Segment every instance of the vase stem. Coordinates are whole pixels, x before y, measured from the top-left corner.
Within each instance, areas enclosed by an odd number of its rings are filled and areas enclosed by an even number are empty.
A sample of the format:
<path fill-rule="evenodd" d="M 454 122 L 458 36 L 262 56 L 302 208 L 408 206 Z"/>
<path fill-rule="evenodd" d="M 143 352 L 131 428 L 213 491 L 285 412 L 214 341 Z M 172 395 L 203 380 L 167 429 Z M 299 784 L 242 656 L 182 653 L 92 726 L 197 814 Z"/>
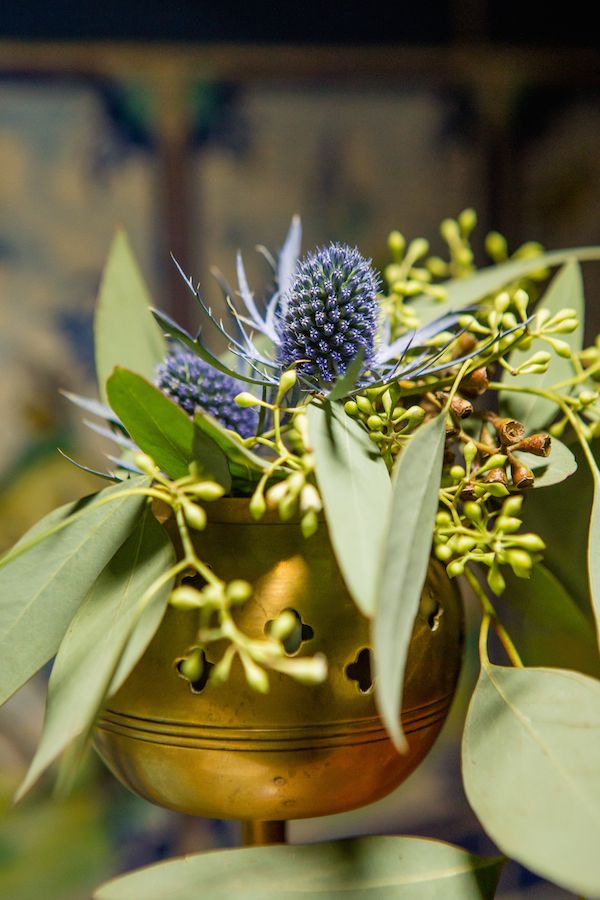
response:
<path fill-rule="evenodd" d="M 286 820 L 245 820 L 241 822 L 242 834 L 242 845 L 246 847 L 266 845 L 282 843 L 286 843 Z"/>

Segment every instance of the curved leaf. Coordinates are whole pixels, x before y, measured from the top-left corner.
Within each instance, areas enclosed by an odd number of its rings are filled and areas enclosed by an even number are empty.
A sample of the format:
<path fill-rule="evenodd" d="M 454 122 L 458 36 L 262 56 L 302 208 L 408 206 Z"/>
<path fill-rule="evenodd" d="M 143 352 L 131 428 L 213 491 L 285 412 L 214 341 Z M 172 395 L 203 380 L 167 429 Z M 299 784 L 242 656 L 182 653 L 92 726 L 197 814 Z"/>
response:
<path fill-rule="evenodd" d="M 6 562 L 0 569 L 0 703 L 4 702 L 55 654 L 68 625 L 88 590 L 132 530 L 146 501 L 144 497 L 118 496 L 133 488 L 148 484 L 149 480 L 144 477 L 106 488 L 89 501 L 90 509 L 85 510 L 85 502 L 68 504 L 53 512 L 30 530 L 5 558 Z M 65 523 L 68 517 L 82 509 L 82 515 L 64 527 L 44 538 L 46 532 Z M 99 507 L 93 503 L 110 497 L 116 498 Z"/>
<path fill-rule="evenodd" d="M 376 697 L 380 713 L 388 731 L 398 749 L 404 753 L 407 745 L 402 733 L 399 714 L 407 653 L 430 556 L 434 521 L 437 510 L 445 436 L 445 414 L 440 414 L 417 430 L 400 455 L 393 474 L 393 492 L 390 516 L 385 525 L 385 540 L 374 627 L 374 656 L 376 664 Z"/>
<path fill-rule="evenodd" d="M 489 295 L 499 290 L 508 284 L 543 268 L 559 266 L 572 259 L 583 261 L 600 260 L 600 247 L 590 246 L 548 252 L 525 260 L 514 260 L 484 268 L 468 278 L 449 280 L 442 285 L 446 290 L 446 299 L 441 302 L 433 300 L 424 295 L 415 298 L 413 304 L 422 325 L 452 310 L 463 309 L 479 302 Z"/>
<path fill-rule="evenodd" d="M 592 897 L 600 897 L 600 855 L 597 849 L 600 820 L 600 684 L 595 680 L 577 673 L 555 669 L 533 669 L 500 667 L 485 663 L 470 705 L 463 740 L 463 777 L 468 800 L 487 832 L 504 853 L 545 877 L 572 891 Z"/>
<path fill-rule="evenodd" d="M 578 262 L 572 260 L 566 263 L 551 283 L 540 303 L 536 306 L 536 310 L 546 309 L 553 315 L 563 308 L 569 307 L 575 309 L 580 325 L 574 332 L 558 336 L 578 352 L 582 349 L 585 306 L 581 270 Z M 555 403 L 545 398 L 530 394 L 512 393 L 508 391 L 500 393 L 500 400 L 503 408 L 516 419 L 527 423 L 528 429 L 533 430 L 544 428 L 555 418 L 558 411 Z M 539 374 L 527 374 L 519 375 L 515 382 L 521 387 L 532 387 L 538 389 L 548 388 L 572 377 L 575 373 L 570 361 L 553 353 L 546 373 Z M 508 362 L 515 369 L 532 356 L 534 352 L 551 349 L 543 340 L 534 340 L 527 351 L 516 349 L 509 355 Z M 502 380 L 508 385 L 514 377 L 505 369 Z"/>
<path fill-rule="evenodd" d="M 60 645 L 49 682 L 47 711 L 42 736 L 33 761 L 15 799 L 22 797 L 51 763 L 64 751 L 74 738 L 89 731 L 107 693 L 113 693 L 122 684 L 141 656 L 159 626 L 167 603 L 172 581 L 161 585 L 144 606 L 139 603 L 145 592 L 174 563 L 175 555 L 170 539 L 147 507 L 137 526 L 98 577 L 76 612 Z"/>
<path fill-rule="evenodd" d="M 381 555 L 386 533 L 388 511 L 391 494 L 391 484 L 385 463 L 362 426 L 346 414 L 340 404 L 334 403 L 322 408 L 313 403 L 307 407 L 310 439 L 315 456 L 316 474 L 334 551 L 348 589 L 361 612 L 368 617 L 375 613 L 377 584 Z"/>
<path fill-rule="evenodd" d="M 159 468 L 175 479 L 189 475 L 189 463 L 194 461 L 200 466 L 202 473 L 218 482 L 227 490 L 232 486 L 226 458 L 214 441 L 198 429 L 186 413 L 160 390 L 141 376 L 118 366 L 108 380 L 107 391 L 109 402 L 131 437 L 144 452 L 151 456 Z"/>
<path fill-rule="evenodd" d="M 231 900 L 238 897 L 247 900 L 279 899 L 294 900 L 316 897 L 345 900 L 367 896 L 397 900 L 430 900 L 435 897 L 447 900 L 489 900 L 493 897 L 503 863 L 502 859 L 478 857 L 454 846 L 428 839 L 411 837 L 379 836 L 300 846 L 276 846 L 238 849 L 199 854 L 148 867 L 105 884 L 94 895 L 95 900 L 185 900 L 199 893 L 214 900 Z"/>
<path fill-rule="evenodd" d="M 116 365 L 126 366 L 150 379 L 154 377 L 156 367 L 164 358 L 167 350 L 165 339 L 150 310 L 151 299 L 124 230 L 117 230 L 102 277 L 94 325 L 96 366 L 100 396 L 106 400 L 106 381 Z"/>

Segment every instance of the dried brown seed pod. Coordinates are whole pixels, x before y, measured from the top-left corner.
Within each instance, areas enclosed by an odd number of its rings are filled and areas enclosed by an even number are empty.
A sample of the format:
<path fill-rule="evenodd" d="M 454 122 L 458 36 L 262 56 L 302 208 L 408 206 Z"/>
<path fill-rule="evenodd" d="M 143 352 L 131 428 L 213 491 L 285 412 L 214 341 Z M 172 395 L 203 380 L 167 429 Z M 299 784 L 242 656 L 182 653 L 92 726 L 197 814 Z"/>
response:
<path fill-rule="evenodd" d="M 489 420 L 495 429 L 499 440 L 504 447 L 508 446 L 512 446 L 520 442 L 525 436 L 525 426 L 516 420 L 508 418 L 502 418 L 494 415 L 490 415 Z"/>
<path fill-rule="evenodd" d="M 460 391 L 468 397 L 477 397 L 484 393 L 488 389 L 489 383 L 489 379 L 486 368 L 483 367 L 472 372 L 460 382 Z"/>
<path fill-rule="evenodd" d="M 531 453 L 537 456 L 546 457 L 550 454 L 551 448 L 551 438 L 549 434 L 545 433 L 540 433 L 531 435 L 521 441 L 510 449 L 517 450 Z"/>
<path fill-rule="evenodd" d="M 502 467 L 496 467 L 487 472 L 484 477 L 484 482 L 489 483 L 500 483 L 507 486 L 508 480 L 505 469 Z"/>
<path fill-rule="evenodd" d="M 513 457 L 509 457 L 512 481 L 515 486 L 520 489 L 525 489 L 531 487 L 534 482 L 534 475 L 531 469 Z"/>

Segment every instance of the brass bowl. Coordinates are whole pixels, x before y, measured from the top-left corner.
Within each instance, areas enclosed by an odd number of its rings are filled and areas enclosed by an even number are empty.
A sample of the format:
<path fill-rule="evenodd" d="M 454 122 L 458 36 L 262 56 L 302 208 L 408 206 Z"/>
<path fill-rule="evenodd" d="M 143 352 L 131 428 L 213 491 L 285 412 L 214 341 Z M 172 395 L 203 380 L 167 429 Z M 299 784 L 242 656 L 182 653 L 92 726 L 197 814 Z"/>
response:
<path fill-rule="evenodd" d="M 266 623 L 288 607 L 298 612 L 304 626 L 300 654 L 325 653 L 330 666 L 327 682 L 310 688 L 278 673 L 269 673 L 271 692 L 263 696 L 248 688 L 238 659 L 226 684 L 215 687 L 209 683 L 197 694 L 178 674 L 175 663 L 195 641 L 196 614 L 169 609 L 152 643 L 123 687 L 112 697 L 97 724 L 95 746 L 112 772 L 135 793 L 162 806 L 193 815 L 250 820 L 280 820 L 326 815 L 359 807 L 385 796 L 407 777 L 429 751 L 446 717 L 455 690 L 462 656 L 463 619 L 460 598 L 438 563 L 431 563 L 412 637 L 405 678 L 401 720 L 410 746 L 407 755 L 397 754 L 377 715 L 369 669 L 369 624 L 356 609 L 346 589 L 333 555 L 325 523 L 309 541 L 302 538 L 297 523 L 280 523 L 274 516 L 257 523 L 250 518 L 246 500 L 224 499 L 210 506 L 210 526 L 199 538 L 202 556 L 222 578 L 245 577 L 254 587 L 254 597 L 239 610 L 238 622 L 251 636 L 262 637 Z"/>

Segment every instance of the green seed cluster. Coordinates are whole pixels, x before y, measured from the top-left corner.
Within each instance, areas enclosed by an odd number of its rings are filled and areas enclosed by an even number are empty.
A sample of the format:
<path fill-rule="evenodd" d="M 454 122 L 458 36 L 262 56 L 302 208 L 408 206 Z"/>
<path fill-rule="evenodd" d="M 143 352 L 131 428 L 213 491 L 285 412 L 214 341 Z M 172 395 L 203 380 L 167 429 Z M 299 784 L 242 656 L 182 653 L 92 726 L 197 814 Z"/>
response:
<path fill-rule="evenodd" d="M 435 556 L 446 564 L 447 573 L 451 577 L 462 575 L 468 562 L 478 563 L 488 568 L 487 583 L 496 595 L 501 595 L 507 585 L 500 569 L 501 565 L 508 565 L 518 577 L 527 578 L 545 545 L 539 535 L 533 533 L 517 534 L 523 523 L 519 516 L 523 500 L 521 495 L 507 497 L 499 510 L 491 510 L 486 502 L 486 497 L 484 493 L 477 501 L 465 501 L 461 508 L 454 507 L 437 513 L 434 536 Z"/>
<path fill-rule="evenodd" d="M 345 403 L 345 410 L 348 415 L 362 422 L 366 428 L 372 441 L 379 446 L 381 452 L 389 467 L 405 442 L 425 418 L 425 409 L 419 405 L 404 406 L 401 400 L 400 388 L 396 383 L 383 388 L 369 389 Z"/>

